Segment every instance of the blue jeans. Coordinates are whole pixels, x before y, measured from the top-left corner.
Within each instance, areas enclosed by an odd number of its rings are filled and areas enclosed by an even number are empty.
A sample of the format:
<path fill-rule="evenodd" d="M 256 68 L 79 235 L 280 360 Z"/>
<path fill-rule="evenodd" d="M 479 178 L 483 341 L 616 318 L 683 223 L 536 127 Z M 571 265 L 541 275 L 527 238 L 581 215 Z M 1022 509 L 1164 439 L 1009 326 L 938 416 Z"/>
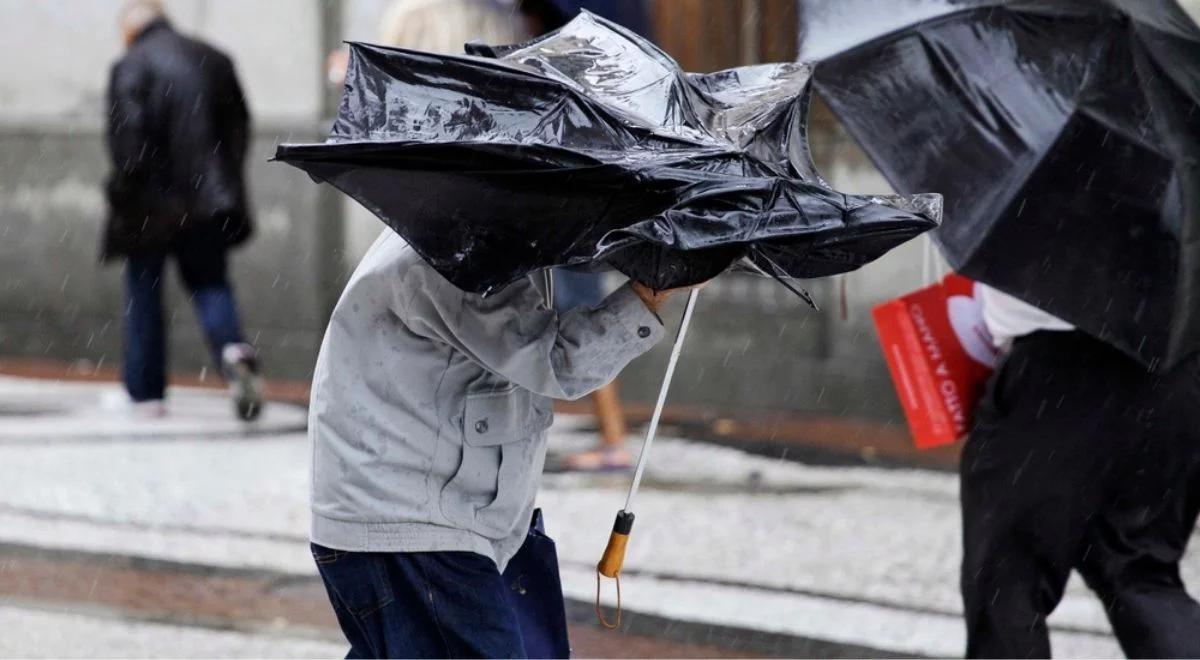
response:
<path fill-rule="evenodd" d="M 126 261 L 125 275 L 128 302 L 124 314 L 125 326 L 123 377 L 128 393 L 134 401 L 162 399 L 165 393 L 166 381 L 166 333 L 162 295 L 162 282 L 167 254 L 129 256 Z M 180 275 L 191 296 L 193 304 L 216 364 L 220 366 L 220 354 L 224 345 L 243 341 L 232 291 L 227 279 L 227 261 L 225 248 L 196 247 L 180 249 L 174 253 Z"/>
<path fill-rule="evenodd" d="M 350 643 L 348 658 L 513 658 L 527 657 L 516 612 L 506 601 L 506 583 L 491 560 L 479 554 L 463 552 L 370 553 L 334 550 L 312 543 L 312 553 L 341 628 Z"/>

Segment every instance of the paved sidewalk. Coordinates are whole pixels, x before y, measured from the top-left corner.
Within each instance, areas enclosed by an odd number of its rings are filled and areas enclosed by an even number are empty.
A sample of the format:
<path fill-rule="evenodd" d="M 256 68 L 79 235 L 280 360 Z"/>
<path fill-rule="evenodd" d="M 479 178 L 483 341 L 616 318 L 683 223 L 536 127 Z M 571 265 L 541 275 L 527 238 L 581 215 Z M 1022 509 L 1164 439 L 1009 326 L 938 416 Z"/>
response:
<path fill-rule="evenodd" d="M 960 655 L 964 646 L 957 591 L 959 548 L 955 477 L 936 471 L 816 466 L 761 457 L 720 446 L 664 436 L 657 445 L 640 499 L 621 591 L 632 629 L 733 644 L 747 653 L 857 655 L 868 653 L 943 656 Z M 275 403 L 255 426 L 232 422 L 225 399 L 215 391 L 173 389 L 171 416 L 148 424 L 124 418 L 95 405 L 112 385 L 36 381 L 0 377 L 0 530 L 0 544 L 163 560 L 183 565 L 311 579 L 314 573 L 306 547 L 308 446 L 301 430 L 305 413 L 299 407 Z M 626 478 L 546 475 L 540 503 L 558 545 L 567 595 L 580 613 L 595 596 L 595 565 L 627 485 Z M 50 630 L 60 616 L 83 617 L 107 631 L 98 637 L 138 655 L 253 655 L 267 633 L 237 631 L 234 637 L 198 633 L 186 643 L 155 646 L 159 627 L 76 612 L 65 614 L 8 602 L 0 592 L 0 627 L 17 627 L 27 619 L 29 632 L 0 644 L 0 655 L 34 654 L 37 630 Z M 1057 657 L 1118 657 L 1100 606 L 1076 581 L 1052 622 Z M 591 442 L 579 419 L 563 415 L 552 429 L 552 445 L 566 450 Z M 284 655 L 340 654 L 340 645 L 301 637 L 275 647 Z M 1190 584 L 1200 584 L 1200 555 L 1192 552 L 1184 569 Z M 64 639 L 54 639 L 50 655 L 81 655 Z"/>
<path fill-rule="evenodd" d="M 218 389 L 172 388 L 165 416 L 133 419 L 121 408 L 128 402 L 123 390 L 114 384 L 25 379 L 0 376 L 0 442 L 92 442 L 135 439 L 160 440 L 249 437 L 304 433 L 307 417 L 306 410 L 296 405 L 267 403 L 259 418 L 249 424 L 234 418 L 232 402 Z"/>
<path fill-rule="evenodd" d="M 0 605 L 0 629 L 6 631 L 0 637 L 0 656 L 38 658 L 95 658 L 99 657 L 140 658 L 185 657 L 306 658 L 345 656 L 344 645 L 332 640 L 306 639 L 291 635 L 230 631 L 123 619 L 102 614 Z"/>

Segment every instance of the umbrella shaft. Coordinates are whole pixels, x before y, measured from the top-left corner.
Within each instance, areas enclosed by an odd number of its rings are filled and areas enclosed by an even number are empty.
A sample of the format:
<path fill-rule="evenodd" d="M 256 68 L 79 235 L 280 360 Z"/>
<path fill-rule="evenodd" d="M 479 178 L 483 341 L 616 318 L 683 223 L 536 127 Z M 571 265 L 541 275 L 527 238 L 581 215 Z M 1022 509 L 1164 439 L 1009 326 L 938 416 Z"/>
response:
<path fill-rule="evenodd" d="M 686 335 L 698 296 L 699 289 L 691 289 L 677 335 L 669 359 L 654 411 L 648 427 L 645 440 L 640 452 L 635 471 L 624 508 L 624 512 L 632 512 L 632 504 L 642 479 L 650 449 L 656 434 L 665 403 L 667 395 Z"/>

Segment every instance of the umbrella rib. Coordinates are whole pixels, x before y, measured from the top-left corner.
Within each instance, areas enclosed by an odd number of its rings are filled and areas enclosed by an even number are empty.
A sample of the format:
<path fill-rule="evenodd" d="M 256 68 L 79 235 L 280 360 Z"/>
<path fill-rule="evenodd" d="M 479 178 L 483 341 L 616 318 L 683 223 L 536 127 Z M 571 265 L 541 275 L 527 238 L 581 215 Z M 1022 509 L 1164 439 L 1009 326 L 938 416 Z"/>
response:
<path fill-rule="evenodd" d="M 815 301 L 808 292 L 792 285 L 786 278 L 786 271 L 767 255 L 765 251 L 757 245 L 752 245 L 752 251 L 766 261 L 771 267 L 771 272 L 766 271 L 752 261 L 747 261 L 756 269 L 761 273 L 774 279 L 798 297 L 804 301 L 815 310 L 821 310 Z M 806 253 L 811 250 L 811 247 L 804 252 Z"/>
<path fill-rule="evenodd" d="M 1046 141 L 1043 148 L 1037 151 L 1033 167 L 1028 167 L 1019 180 L 1005 190 L 1002 197 L 1003 203 L 997 206 L 1003 209 L 1008 209 L 1012 207 L 1020 190 L 1024 189 L 1037 168 L 1045 159 L 1051 150 L 1061 137 L 1066 128 L 1070 124 L 1071 120 L 1079 110 L 1077 105 L 1065 118 L 1055 131 L 1052 139 Z M 971 246 L 971 253 L 976 252 L 985 236 L 981 234 Z M 966 266 L 966 259 L 961 263 L 955 263 L 950 259 L 950 255 L 946 255 L 952 266 L 956 271 Z"/>

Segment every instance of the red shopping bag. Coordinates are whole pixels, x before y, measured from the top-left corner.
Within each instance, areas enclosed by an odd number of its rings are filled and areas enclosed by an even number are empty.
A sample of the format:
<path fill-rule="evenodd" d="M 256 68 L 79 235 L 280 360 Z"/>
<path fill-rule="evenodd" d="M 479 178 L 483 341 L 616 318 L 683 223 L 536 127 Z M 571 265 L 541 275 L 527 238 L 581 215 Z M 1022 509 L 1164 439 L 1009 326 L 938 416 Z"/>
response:
<path fill-rule="evenodd" d="M 951 273 L 939 283 L 877 306 L 872 313 L 884 354 L 917 448 L 926 449 L 953 443 L 964 436 L 969 429 L 972 413 L 999 358 L 983 320 L 977 285 L 972 280 Z"/>

